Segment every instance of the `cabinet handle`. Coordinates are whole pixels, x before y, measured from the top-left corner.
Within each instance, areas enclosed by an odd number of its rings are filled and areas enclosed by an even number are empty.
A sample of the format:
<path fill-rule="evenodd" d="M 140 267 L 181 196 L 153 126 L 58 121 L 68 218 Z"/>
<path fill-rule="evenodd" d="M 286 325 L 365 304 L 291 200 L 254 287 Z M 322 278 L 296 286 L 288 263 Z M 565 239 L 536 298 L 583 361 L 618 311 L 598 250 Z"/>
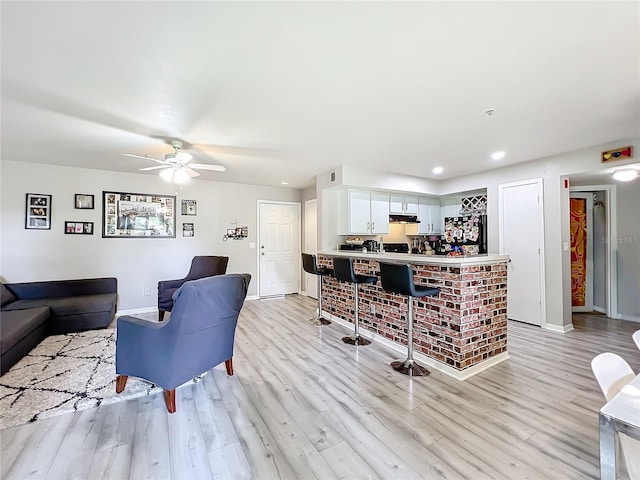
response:
<path fill-rule="evenodd" d="M 373 232 L 375 228 L 375 222 L 371 222 L 371 232 Z"/>
<path fill-rule="evenodd" d="M 366 225 L 366 230 L 369 231 L 370 231 L 371 227 L 371 226 L 370 222 L 367 222 Z"/>

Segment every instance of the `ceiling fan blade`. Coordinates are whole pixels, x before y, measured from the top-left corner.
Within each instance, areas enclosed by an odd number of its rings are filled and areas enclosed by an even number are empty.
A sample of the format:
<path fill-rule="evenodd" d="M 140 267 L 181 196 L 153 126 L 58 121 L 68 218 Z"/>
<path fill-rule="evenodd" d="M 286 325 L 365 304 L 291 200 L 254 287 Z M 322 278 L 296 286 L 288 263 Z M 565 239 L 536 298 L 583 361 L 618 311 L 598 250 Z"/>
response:
<path fill-rule="evenodd" d="M 215 165 L 203 164 L 189 163 L 188 166 L 192 168 L 204 170 L 215 171 L 221 172 L 226 171 L 226 167 L 222 165 Z"/>
<path fill-rule="evenodd" d="M 197 172 L 188 167 L 183 167 L 183 169 L 191 178 L 196 177 L 201 175 Z"/>
<path fill-rule="evenodd" d="M 159 160 L 152 157 L 138 155 L 125 153 L 124 156 L 128 156 L 130 157 L 137 158 L 154 161 L 158 163 L 167 164 L 167 162 L 163 160 Z"/>
<path fill-rule="evenodd" d="M 168 168 L 167 166 L 163 165 L 157 165 L 159 166 L 155 166 L 142 168 L 138 169 L 141 171 L 147 171 L 159 169 Z"/>

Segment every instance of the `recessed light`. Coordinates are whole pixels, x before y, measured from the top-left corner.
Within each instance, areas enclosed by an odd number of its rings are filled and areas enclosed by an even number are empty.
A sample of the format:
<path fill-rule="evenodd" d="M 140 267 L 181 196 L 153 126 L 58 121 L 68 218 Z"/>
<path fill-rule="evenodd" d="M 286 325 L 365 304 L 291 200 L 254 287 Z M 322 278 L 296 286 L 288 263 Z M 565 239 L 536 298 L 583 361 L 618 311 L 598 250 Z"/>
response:
<path fill-rule="evenodd" d="M 631 181 L 637 178 L 639 174 L 637 170 L 631 169 L 624 169 L 616 171 L 613 175 L 613 178 L 618 181 L 622 181 L 624 182 Z"/>
<path fill-rule="evenodd" d="M 493 153 L 492 152 L 491 157 L 492 159 L 498 161 L 496 160 L 500 160 L 505 157 L 505 152 L 503 151 L 497 151 Z"/>
<path fill-rule="evenodd" d="M 432 172 L 437 175 L 441 174 L 443 171 L 444 170 L 443 167 L 439 166 L 434 168 L 433 168 Z"/>
<path fill-rule="evenodd" d="M 285 181 L 283 181 L 282 180 L 281 185 L 288 185 L 289 183 Z"/>

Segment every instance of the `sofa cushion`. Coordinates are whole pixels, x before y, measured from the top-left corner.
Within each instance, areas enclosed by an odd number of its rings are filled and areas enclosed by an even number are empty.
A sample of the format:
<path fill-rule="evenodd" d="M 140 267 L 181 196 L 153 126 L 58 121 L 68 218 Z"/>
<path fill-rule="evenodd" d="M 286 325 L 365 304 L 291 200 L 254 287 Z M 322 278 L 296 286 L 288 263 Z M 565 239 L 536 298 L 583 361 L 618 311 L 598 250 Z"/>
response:
<path fill-rule="evenodd" d="M 1 332 L 0 339 L 0 353 L 3 354 L 41 325 L 49 318 L 50 312 L 48 307 L 41 307 L 27 310 L 3 311 L 0 315 Z"/>
<path fill-rule="evenodd" d="M 13 302 L 13 301 L 17 300 L 17 298 L 4 284 L 0 284 L 0 307 L 2 307 L 9 303 Z"/>
<path fill-rule="evenodd" d="M 52 317 L 58 317 L 81 314 L 107 312 L 111 311 L 116 301 L 117 294 L 112 293 L 107 294 L 85 295 L 73 297 L 59 298 L 46 298 L 40 299 L 18 300 L 9 304 L 4 309 L 8 311 L 21 310 L 45 306 L 50 308 Z"/>

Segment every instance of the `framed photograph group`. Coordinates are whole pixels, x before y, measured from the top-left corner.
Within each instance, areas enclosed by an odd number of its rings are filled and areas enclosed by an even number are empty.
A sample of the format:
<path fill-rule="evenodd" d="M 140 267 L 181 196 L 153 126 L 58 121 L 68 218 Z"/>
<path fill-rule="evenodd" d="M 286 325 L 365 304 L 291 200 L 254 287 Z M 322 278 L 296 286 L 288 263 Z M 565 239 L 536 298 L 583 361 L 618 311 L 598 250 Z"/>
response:
<path fill-rule="evenodd" d="M 163 195 L 138 193 L 103 191 L 103 225 L 102 238 L 129 238 L 133 237 L 154 238 L 175 238 L 176 217 L 175 210 L 176 197 Z"/>
<path fill-rule="evenodd" d="M 65 234 L 72 234 L 93 235 L 94 229 L 94 222 L 83 222 L 65 221 Z"/>
<path fill-rule="evenodd" d="M 52 196 L 48 194 L 42 194 L 26 193 L 26 204 L 25 227 L 27 229 L 51 229 L 51 210 Z"/>

